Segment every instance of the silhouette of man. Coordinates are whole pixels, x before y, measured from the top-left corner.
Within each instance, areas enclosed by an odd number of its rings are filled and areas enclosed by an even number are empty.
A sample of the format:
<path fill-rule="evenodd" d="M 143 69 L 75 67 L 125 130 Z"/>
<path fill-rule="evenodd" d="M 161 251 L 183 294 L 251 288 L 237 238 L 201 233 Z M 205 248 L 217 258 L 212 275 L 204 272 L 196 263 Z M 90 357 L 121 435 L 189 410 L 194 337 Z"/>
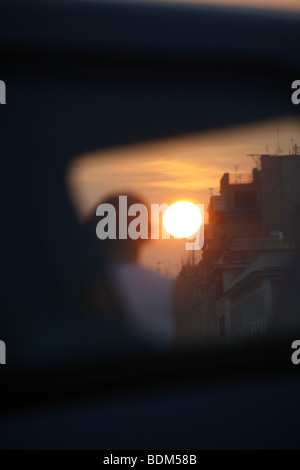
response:
<path fill-rule="evenodd" d="M 120 215 L 120 197 L 116 195 L 106 199 L 100 204 L 109 204 L 114 207 L 116 215 L 116 239 L 107 238 L 99 240 L 107 255 L 109 279 L 120 302 L 122 303 L 128 326 L 144 339 L 159 347 L 168 348 L 173 340 L 175 327 L 172 309 L 173 282 L 157 273 L 139 265 L 138 260 L 143 246 L 149 243 L 150 223 L 150 211 L 147 210 L 148 217 L 147 224 L 147 238 L 141 238 L 133 239 L 128 236 L 128 229 L 126 239 L 120 239 L 119 235 Z M 133 195 L 127 195 L 127 209 L 134 204 L 142 204 L 146 207 L 143 201 Z M 135 217 L 126 214 L 127 228 Z"/>

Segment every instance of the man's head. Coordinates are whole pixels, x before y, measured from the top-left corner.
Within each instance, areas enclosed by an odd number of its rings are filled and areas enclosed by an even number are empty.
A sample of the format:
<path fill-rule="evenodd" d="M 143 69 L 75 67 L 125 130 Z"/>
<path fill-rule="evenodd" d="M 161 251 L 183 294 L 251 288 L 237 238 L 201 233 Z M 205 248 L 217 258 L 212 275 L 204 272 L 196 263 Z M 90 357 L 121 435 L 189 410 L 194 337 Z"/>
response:
<path fill-rule="evenodd" d="M 150 224 L 150 213 L 144 201 L 134 194 L 122 194 L 109 196 L 99 204 L 94 212 L 93 221 L 95 220 L 94 230 L 95 236 L 97 236 L 103 247 L 107 256 L 108 262 L 115 263 L 137 262 L 141 248 L 149 238 Z"/>

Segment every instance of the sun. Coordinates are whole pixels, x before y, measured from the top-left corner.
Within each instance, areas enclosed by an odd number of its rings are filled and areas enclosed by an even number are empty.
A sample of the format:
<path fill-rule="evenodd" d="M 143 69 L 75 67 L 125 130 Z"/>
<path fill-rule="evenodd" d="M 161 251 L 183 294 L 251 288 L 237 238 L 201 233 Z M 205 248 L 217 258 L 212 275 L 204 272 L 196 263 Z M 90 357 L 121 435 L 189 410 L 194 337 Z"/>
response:
<path fill-rule="evenodd" d="M 202 216 L 200 211 L 198 207 L 194 204 L 190 202 L 186 201 L 181 201 L 173 204 L 167 208 L 164 214 L 163 219 L 163 224 L 166 230 L 169 234 L 178 238 L 185 238 L 190 236 L 197 232 L 201 225 L 202 221 Z"/>

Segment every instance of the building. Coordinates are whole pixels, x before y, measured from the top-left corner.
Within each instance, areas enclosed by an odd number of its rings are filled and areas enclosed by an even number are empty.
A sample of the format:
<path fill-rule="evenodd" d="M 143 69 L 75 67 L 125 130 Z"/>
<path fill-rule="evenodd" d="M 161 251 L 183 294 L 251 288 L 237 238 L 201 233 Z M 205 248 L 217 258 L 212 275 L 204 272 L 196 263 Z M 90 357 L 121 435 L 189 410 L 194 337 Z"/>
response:
<path fill-rule="evenodd" d="M 239 343 L 243 341 L 254 341 L 267 333 L 272 326 L 274 311 L 280 300 L 284 280 L 288 269 L 299 246 L 300 232 L 300 155 L 261 155 L 261 168 L 254 168 L 251 175 L 240 177 L 236 174 L 233 178 L 228 173 L 224 174 L 220 182 L 220 195 L 211 197 L 209 208 L 209 222 L 205 227 L 205 241 L 201 260 L 195 271 L 195 278 L 192 282 L 200 293 L 200 326 L 202 340 L 218 339 L 230 343 Z"/>

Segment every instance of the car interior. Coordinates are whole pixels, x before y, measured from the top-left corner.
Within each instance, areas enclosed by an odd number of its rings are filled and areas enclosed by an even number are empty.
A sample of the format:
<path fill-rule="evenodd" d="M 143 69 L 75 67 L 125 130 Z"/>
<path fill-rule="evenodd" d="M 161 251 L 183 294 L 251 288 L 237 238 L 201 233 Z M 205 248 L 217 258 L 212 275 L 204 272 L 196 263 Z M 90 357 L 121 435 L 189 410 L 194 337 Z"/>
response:
<path fill-rule="evenodd" d="M 1 368 L 0 398 L 0 449 L 298 449 L 300 440 L 299 369 L 291 360 L 293 341 L 300 339 L 299 292 L 300 267 L 298 250 L 294 250 L 280 299 L 276 302 L 277 324 L 259 341 L 229 344 L 212 339 L 206 342 L 188 336 L 170 351 L 153 347 L 132 332 L 124 319 L 124 305 L 110 283 L 106 250 L 81 224 L 80 204 L 90 210 L 112 188 L 117 191 L 127 187 L 150 192 L 154 173 L 163 171 L 161 162 L 186 164 L 190 139 L 199 138 L 199 161 L 201 165 L 193 191 L 185 194 L 207 204 L 210 196 L 218 194 L 217 184 L 209 194 L 210 180 L 197 192 L 206 158 L 201 153 L 202 139 L 208 139 L 212 147 L 227 134 L 225 148 L 241 132 L 254 128 L 246 143 L 242 166 L 251 172 L 256 163 L 247 154 L 266 153 L 264 145 L 278 147 L 276 129 L 279 125 L 286 153 L 294 151 L 287 142 L 291 138 L 299 141 L 300 107 L 292 103 L 292 82 L 300 77 L 300 13 L 244 7 L 136 1 L 0 1 L 1 13 L 0 44 L 0 79 L 6 83 L 6 105 L 1 107 L 1 236 L 1 296 L 0 339 L 6 343 L 6 366 Z M 261 140 L 259 150 L 255 145 L 261 125 L 273 130 L 273 142 Z M 215 172 L 217 182 L 232 165 L 219 158 Z M 144 263 L 156 269 L 164 251 L 164 247 L 156 259 L 151 251 Z M 178 269 L 165 263 L 161 268 L 175 278 L 180 270 L 181 257 L 177 257 Z M 93 302 L 94 285 L 101 286 L 102 295 Z M 100 189 L 92 197 L 90 181 Z M 243 208 L 245 195 L 241 194 L 238 204 Z"/>

